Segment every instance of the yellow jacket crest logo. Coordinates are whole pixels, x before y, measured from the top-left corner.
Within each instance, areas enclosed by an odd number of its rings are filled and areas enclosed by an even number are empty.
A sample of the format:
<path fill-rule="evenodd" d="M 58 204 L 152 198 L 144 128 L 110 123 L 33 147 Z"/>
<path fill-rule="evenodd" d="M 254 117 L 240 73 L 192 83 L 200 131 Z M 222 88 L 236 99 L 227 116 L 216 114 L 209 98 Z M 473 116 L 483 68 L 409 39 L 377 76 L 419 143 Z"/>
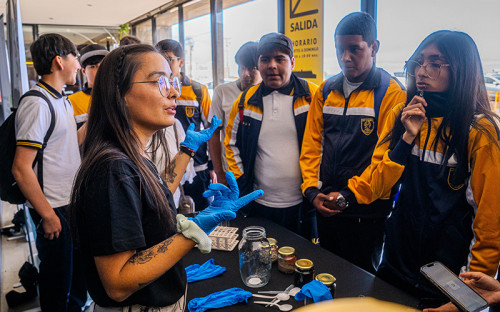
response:
<path fill-rule="evenodd" d="M 190 118 L 194 116 L 195 111 L 195 107 L 187 107 L 185 108 L 186 116 Z"/>
<path fill-rule="evenodd" d="M 369 135 L 373 132 L 374 128 L 374 118 L 362 118 L 361 121 L 361 129 L 363 133 L 367 136 Z"/>

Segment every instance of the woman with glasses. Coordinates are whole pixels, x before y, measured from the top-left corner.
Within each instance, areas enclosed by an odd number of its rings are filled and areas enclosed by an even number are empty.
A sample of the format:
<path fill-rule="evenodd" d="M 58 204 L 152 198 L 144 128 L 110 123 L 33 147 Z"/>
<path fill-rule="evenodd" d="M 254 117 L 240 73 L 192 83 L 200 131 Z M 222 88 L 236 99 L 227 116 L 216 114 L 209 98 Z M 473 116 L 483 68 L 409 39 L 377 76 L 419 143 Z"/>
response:
<path fill-rule="evenodd" d="M 407 103 L 402 103 L 394 109 L 373 155 L 371 175 L 358 177 L 356 182 L 372 190 L 372 197 L 358 198 L 358 202 L 368 203 L 378 198 L 388 198 L 391 192 L 399 192 L 393 211 L 386 223 L 386 237 L 381 264 L 377 274 L 384 279 L 421 297 L 441 296 L 439 291 L 420 274 L 420 266 L 438 260 L 458 274 L 463 266 L 494 276 L 500 259 L 500 160 L 498 116 L 492 112 L 485 87 L 481 62 L 477 48 L 471 37 L 462 32 L 444 30 L 433 33 L 423 40 L 406 64 L 408 82 Z"/>
<path fill-rule="evenodd" d="M 92 103 L 88 121 L 87 138 L 83 144 L 83 161 L 76 178 L 71 200 L 71 221 L 74 233 L 81 250 L 88 290 L 94 302 L 90 311 L 154 311 L 183 311 L 185 307 L 186 275 L 181 259 L 197 244 L 199 249 L 205 253 L 210 251 L 210 240 L 207 235 L 218 223 L 235 217 L 235 211 L 261 194 L 261 191 L 239 199 L 234 176 L 228 175 L 230 188 L 220 185 L 212 185 L 208 196 L 215 196 L 213 204 L 192 219 L 176 214 L 171 192 L 176 189 L 187 165 L 199 146 L 208 140 L 221 121 L 214 117 L 211 128 L 196 132 L 189 128 L 178 153 L 168 164 L 166 182 L 161 176 L 145 151 L 150 140 L 155 148 L 165 148 L 163 128 L 173 125 L 176 105 L 175 100 L 179 95 L 180 86 L 177 80 L 169 80 L 171 71 L 166 60 L 151 46 L 138 44 L 121 47 L 108 54 L 104 59 L 97 74 L 93 90 Z"/>

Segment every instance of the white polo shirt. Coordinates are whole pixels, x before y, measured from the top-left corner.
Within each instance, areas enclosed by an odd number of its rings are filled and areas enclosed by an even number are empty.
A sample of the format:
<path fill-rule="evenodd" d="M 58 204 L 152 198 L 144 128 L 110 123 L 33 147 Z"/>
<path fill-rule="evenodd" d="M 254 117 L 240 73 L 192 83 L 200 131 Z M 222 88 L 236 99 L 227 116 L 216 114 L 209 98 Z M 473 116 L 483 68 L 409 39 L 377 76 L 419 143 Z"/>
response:
<path fill-rule="evenodd" d="M 69 100 L 43 81 L 39 81 L 32 89 L 40 91 L 51 101 L 55 114 L 55 126 L 44 151 L 43 160 L 43 188 L 45 196 L 53 208 L 64 206 L 69 204 L 75 176 L 81 162 L 78 144 L 77 131 L 73 108 Z M 18 108 L 15 121 L 16 139 L 18 146 L 26 146 L 41 149 L 43 141 L 51 122 L 50 110 L 46 101 L 38 97 L 30 96 L 23 99 Z M 38 165 L 34 169 L 36 175 Z M 28 202 L 29 208 L 33 206 Z"/>
<path fill-rule="evenodd" d="M 268 95 L 263 97 L 263 115 L 261 128 L 258 140 L 257 152 L 254 171 L 255 179 L 254 189 L 263 189 L 264 195 L 255 200 L 260 204 L 275 208 L 287 208 L 301 203 L 303 199 L 300 186 L 302 182 L 302 178 L 299 161 L 300 157 L 299 146 L 295 122 L 293 104 L 293 96 L 281 94 L 277 91 L 273 91 Z"/>
<path fill-rule="evenodd" d="M 225 148 L 224 144 L 225 136 L 225 129 L 228 123 L 230 113 L 232 108 L 235 101 L 242 92 L 238 86 L 237 81 L 232 82 L 220 85 L 215 88 L 211 105 L 208 117 L 208 120 L 211 120 L 215 114 L 220 119 L 222 119 L 223 130 L 220 131 L 220 136 L 222 160 L 222 164 L 224 171 L 228 171 L 228 167 L 225 154 Z"/>

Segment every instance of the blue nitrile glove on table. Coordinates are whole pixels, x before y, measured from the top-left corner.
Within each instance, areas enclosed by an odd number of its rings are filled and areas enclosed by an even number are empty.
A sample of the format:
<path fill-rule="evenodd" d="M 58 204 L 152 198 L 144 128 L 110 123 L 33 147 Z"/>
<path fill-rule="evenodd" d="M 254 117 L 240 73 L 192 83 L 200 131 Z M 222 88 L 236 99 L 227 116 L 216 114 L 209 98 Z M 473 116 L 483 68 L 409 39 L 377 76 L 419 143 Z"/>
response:
<path fill-rule="evenodd" d="M 218 265 L 214 265 L 214 259 L 210 259 L 201 265 L 197 264 L 194 264 L 187 267 L 185 269 L 187 277 L 187 282 L 189 283 L 197 281 L 211 278 L 219 275 L 226 271 L 226 268 Z"/>
<path fill-rule="evenodd" d="M 202 130 L 198 132 L 194 131 L 195 127 L 194 123 L 190 124 L 186 132 L 186 136 L 184 141 L 180 145 L 184 146 L 193 151 L 196 152 L 201 145 L 206 142 L 211 138 L 214 131 L 219 127 L 222 122 L 222 119 L 217 119 L 217 115 L 214 115 L 211 122 L 210 128 Z"/>
<path fill-rule="evenodd" d="M 303 301 L 307 297 L 312 298 L 315 303 L 328 300 L 332 300 L 333 298 L 330 291 L 326 285 L 319 281 L 313 280 L 302 287 L 300 292 L 295 295 L 295 300 L 299 301 Z"/>
<path fill-rule="evenodd" d="M 191 219 L 204 231 L 208 234 L 213 231 L 214 228 L 223 221 L 227 221 L 236 218 L 236 211 L 243 207 L 263 194 L 263 190 L 257 190 L 243 197 L 239 198 L 239 189 L 233 173 L 229 171 L 226 174 L 226 179 L 229 187 L 218 183 L 208 185 L 208 191 L 204 192 L 203 196 L 206 197 L 214 196 L 213 202 L 206 208 L 199 213 L 196 217 Z"/>
<path fill-rule="evenodd" d="M 202 312 L 211 309 L 219 308 L 233 305 L 240 302 L 247 302 L 248 298 L 252 297 L 252 293 L 251 293 L 240 288 L 231 288 L 226 290 L 218 292 L 213 293 L 205 297 L 195 298 L 189 301 L 188 308 L 189 312 Z"/>

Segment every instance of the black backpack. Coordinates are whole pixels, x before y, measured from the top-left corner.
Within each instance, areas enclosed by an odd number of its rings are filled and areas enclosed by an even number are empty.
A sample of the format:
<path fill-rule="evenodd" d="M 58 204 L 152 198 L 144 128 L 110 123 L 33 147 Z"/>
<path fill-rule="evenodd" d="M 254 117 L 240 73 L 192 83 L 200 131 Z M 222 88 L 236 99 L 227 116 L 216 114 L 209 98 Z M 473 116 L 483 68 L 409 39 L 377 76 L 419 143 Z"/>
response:
<path fill-rule="evenodd" d="M 12 169 L 16 148 L 15 124 L 16 108 L 12 109 L 13 113 L 8 117 L 0 127 L 0 146 L 2 147 L 0 150 L 0 198 L 12 204 L 23 204 L 26 200 L 12 174 Z M 19 105 L 26 96 L 36 96 L 42 98 L 47 102 L 51 115 L 51 120 L 49 128 L 44 138 L 42 148 L 38 152 L 32 166 L 34 167 L 38 161 L 38 168 L 37 175 L 39 183 L 43 192 L 43 152 L 54 129 L 55 123 L 55 114 L 53 106 L 47 97 L 39 91 L 35 90 L 31 90 L 27 92 L 19 99 Z"/>

